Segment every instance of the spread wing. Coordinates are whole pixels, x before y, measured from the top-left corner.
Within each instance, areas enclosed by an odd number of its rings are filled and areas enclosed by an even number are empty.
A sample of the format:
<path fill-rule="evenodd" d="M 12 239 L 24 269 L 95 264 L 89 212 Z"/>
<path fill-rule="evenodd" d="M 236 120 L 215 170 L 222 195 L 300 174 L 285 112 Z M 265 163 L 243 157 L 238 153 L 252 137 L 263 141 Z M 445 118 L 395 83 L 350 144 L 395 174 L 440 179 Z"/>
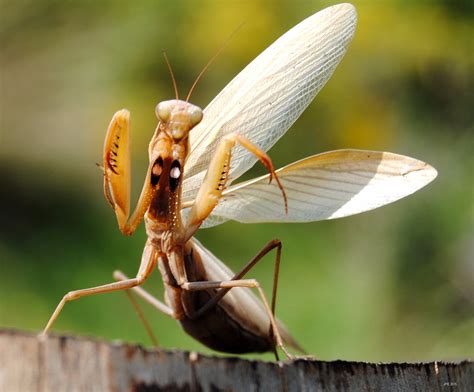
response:
<path fill-rule="evenodd" d="M 191 151 L 185 166 L 182 200 L 188 202 L 193 200 L 201 184 L 216 146 L 225 134 L 238 132 L 266 151 L 282 136 L 301 114 L 328 80 L 346 51 L 347 47 L 353 36 L 357 20 L 355 8 L 349 4 L 339 4 L 325 9 L 306 19 L 279 38 L 238 74 L 204 110 L 203 120 L 190 133 Z M 237 147 L 233 150 L 229 183 L 249 169 L 256 162 L 256 158 L 245 149 Z"/>
<path fill-rule="evenodd" d="M 431 182 L 437 175 L 436 170 L 428 164 L 409 157 L 392 153 L 357 150 L 338 150 L 312 156 L 289 165 L 276 171 L 287 195 L 288 203 L 288 214 L 285 214 L 281 192 L 275 182 L 269 184 L 267 175 L 233 186 L 224 191 L 222 198 L 210 217 L 205 221 L 203 227 L 210 227 L 230 219 L 245 223 L 268 222 L 305 222 L 339 218 L 352 215 L 373 209 L 398 200 L 413 193 Z"/>

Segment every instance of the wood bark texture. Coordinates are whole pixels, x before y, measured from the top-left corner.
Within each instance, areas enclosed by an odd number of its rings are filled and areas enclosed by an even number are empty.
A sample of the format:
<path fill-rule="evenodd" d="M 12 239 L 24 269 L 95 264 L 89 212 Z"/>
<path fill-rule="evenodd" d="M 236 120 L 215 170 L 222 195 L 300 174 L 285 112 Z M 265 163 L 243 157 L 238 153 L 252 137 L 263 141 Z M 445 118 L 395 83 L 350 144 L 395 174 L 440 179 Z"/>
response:
<path fill-rule="evenodd" d="M 358 362 L 302 360 L 275 362 L 206 356 L 194 353 L 156 349 L 148 350 L 141 347 L 120 342 L 109 342 L 77 337 L 53 335 L 42 341 L 35 334 L 12 330 L 0 330 L 0 392 L 99 391 L 129 391 L 140 392 L 163 391 L 403 391 L 474 391 L 474 364 L 470 360 L 456 363 L 437 362 L 408 364 L 404 363 L 379 364 Z"/>

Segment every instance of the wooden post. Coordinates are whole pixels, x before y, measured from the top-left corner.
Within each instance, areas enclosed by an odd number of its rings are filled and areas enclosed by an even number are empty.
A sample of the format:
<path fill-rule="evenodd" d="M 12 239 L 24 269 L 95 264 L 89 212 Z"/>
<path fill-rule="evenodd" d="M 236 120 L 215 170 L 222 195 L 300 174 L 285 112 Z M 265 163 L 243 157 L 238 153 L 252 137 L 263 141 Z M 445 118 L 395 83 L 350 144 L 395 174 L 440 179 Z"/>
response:
<path fill-rule="evenodd" d="M 381 391 L 474 391 L 474 363 L 469 361 L 454 363 L 439 362 L 412 364 L 379 364 L 358 362 L 301 360 L 282 362 L 278 363 L 206 356 L 195 353 L 157 349 L 147 350 L 141 347 L 120 342 L 111 342 L 67 336 L 52 336 L 42 341 L 35 334 L 12 330 L 0 330 L 0 392 L 101 391 L 133 392 L 167 391 Z"/>

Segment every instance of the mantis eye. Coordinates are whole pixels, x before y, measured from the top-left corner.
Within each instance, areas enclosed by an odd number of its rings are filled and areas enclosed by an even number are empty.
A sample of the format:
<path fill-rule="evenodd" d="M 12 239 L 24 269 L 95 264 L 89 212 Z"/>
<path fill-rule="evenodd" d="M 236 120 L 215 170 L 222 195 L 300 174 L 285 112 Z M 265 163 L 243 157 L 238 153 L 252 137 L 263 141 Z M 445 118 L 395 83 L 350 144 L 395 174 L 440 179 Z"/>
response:
<path fill-rule="evenodd" d="M 194 107 L 190 114 L 190 119 L 193 126 L 194 126 L 200 122 L 202 120 L 203 114 L 201 109 L 197 107 Z"/>
<path fill-rule="evenodd" d="M 172 108 L 169 101 L 163 101 L 165 102 L 160 102 L 156 107 L 155 112 L 159 120 L 163 122 L 167 122 L 169 120 Z"/>

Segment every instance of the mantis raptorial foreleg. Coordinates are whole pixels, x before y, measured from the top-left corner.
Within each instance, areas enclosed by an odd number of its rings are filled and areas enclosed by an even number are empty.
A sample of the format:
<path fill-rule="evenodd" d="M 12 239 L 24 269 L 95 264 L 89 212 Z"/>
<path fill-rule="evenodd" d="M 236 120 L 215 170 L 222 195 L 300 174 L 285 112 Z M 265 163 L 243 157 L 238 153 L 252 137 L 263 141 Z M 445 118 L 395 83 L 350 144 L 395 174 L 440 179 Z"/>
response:
<path fill-rule="evenodd" d="M 139 270 L 135 278 L 128 279 L 123 281 L 115 282 L 95 287 L 71 291 L 66 294 L 59 303 L 54 311 L 42 333 L 44 337 L 52 326 L 54 322 L 58 317 L 64 306 L 67 302 L 78 299 L 82 297 L 97 294 L 129 289 L 139 285 L 143 284 L 150 275 L 156 265 L 157 259 L 157 255 L 155 249 L 151 244 L 147 243 L 145 246 Z"/>
<path fill-rule="evenodd" d="M 230 170 L 231 152 L 232 148 L 238 143 L 243 147 L 255 155 L 270 172 L 270 182 L 274 177 L 282 193 L 285 206 L 285 211 L 287 211 L 287 201 L 285 192 L 274 170 L 272 162 L 270 158 L 267 154 L 244 137 L 236 133 L 230 133 L 224 137 L 218 145 L 211 161 L 203 182 L 198 192 L 190 212 L 183 237 L 178 240 L 183 243 L 188 241 L 216 206 L 225 188 Z"/>
<path fill-rule="evenodd" d="M 150 204 L 153 190 L 150 183 L 151 164 L 148 170 L 139 200 L 132 216 L 130 218 L 130 193 L 131 181 L 130 158 L 130 113 L 125 108 L 115 113 L 109 125 L 105 139 L 103 155 L 104 181 L 104 194 L 106 199 L 114 210 L 116 215 L 119 228 L 126 235 L 131 235 L 136 229 L 144 215 Z"/>

